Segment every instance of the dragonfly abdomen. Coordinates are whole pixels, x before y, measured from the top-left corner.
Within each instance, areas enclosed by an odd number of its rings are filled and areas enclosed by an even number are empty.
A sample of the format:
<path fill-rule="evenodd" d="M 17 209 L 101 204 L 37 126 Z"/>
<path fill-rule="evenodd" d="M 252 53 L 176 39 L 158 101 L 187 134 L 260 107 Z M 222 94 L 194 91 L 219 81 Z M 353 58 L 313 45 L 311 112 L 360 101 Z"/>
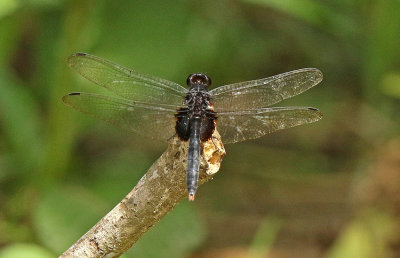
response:
<path fill-rule="evenodd" d="M 187 172 L 187 187 L 189 196 L 189 200 L 194 200 L 195 193 L 197 189 L 199 172 L 200 162 L 200 153 L 201 149 L 200 136 L 201 118 L 195 115 L 190 122 L 190 135 L 188 151 Z"/>

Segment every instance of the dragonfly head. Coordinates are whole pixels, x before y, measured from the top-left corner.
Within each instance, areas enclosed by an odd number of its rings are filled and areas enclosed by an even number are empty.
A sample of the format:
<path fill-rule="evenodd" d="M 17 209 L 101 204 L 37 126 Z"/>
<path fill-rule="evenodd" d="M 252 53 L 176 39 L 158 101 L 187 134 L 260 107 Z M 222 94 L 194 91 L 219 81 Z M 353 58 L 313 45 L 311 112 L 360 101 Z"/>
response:
<path fill-rule="evenodd" d="M 206 88 L 210 86 L 211 84 L 211 80 L 207 75 L 200 73 L 196 73 L 189 75 L 187 79 L 187 85 L 190 87 L 197 84 L 198 85 L 200 84 Z"/>

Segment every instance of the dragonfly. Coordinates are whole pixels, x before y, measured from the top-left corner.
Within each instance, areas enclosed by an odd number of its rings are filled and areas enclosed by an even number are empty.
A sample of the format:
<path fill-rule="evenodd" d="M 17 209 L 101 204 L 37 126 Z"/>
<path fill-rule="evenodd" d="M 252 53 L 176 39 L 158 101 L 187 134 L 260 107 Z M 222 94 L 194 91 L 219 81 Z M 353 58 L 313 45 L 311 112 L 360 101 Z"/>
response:
<path fill-rule="evenodd" d="M 280 74 L 266 78 L 224 85 L 210 90 L 211 82 L 210 77 L 202 73 L 191 74 L 187 79 L 187 88 L 178 84 L 158 77 L 137 72 L 96 56 L 84 53 L 75 53 L 68 58 L 68 65 L 88 80 L 114 93 L 116 97 L 90 93 L 76 92 L 65 95 L 62 99 L 65 104 L 87 114 L 142 136 L 157 140 L 168 141 L 176 136 L 183 141 L 189 141 L 186 175 L 187 188 L 189 200 L 193 200 L 197 189 L 200 163 L 201 143 L 210 139 L 217 127 L 223 143 L 228 144 L 258 138 L 275 131 L 318 121 L 322 118 L 322 114 L 317 108 L 296 106 L 288 107 L 269 107 L 283 100 L 297 95 L 307 90 L 321 82 L 323 77 L 322 72 L 315 68 L 305 68 Z"/>

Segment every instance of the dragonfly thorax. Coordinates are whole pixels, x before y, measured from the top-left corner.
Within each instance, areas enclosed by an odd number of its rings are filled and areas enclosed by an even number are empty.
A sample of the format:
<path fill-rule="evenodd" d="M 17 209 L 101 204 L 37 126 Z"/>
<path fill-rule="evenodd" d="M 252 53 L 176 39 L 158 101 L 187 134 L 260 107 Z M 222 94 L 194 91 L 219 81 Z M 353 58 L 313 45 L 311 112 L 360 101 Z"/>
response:
<path fill-rule="evenodd" d="M 187 105 L 189 113 L 193 113 L 195 115 L 202 116 L 205 111 L 210 105 L 210 96 L 208 92 L 202 85 L 198 84 L 192 86 L 192 87 L 188 93 L 185 100 L 185 104 Z"/>

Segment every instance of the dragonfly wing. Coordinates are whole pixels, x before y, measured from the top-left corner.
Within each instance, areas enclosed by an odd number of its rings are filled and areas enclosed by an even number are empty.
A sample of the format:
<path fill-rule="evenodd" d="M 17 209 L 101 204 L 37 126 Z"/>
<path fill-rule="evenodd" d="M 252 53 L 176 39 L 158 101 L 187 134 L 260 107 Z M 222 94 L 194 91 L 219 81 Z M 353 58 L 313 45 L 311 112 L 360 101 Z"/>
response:
<path fill-rule="evenodd" d="M 224 144 L 240 142 L 246 140 L 258 138 L 264 135 L 271 133 L 275 131 L 292 127 L 308 123 L 316 122 L 322 118 L 322 113 L 318 110 L 314 108 L 304 107 L 274 107 L 270 108 L 264 108 L 256 110 L 232 112 L 225 112 L 217 113 L 217 129 L 221 136 L 221 138 Z"/>
<path fill-rule="evenodd" d="M 143 136 L 153 139 L 164 141 L 169 140 L 175 133 L 175 122 L 174 115 L 177 110 L 171 109 L 169 105 L 160 105 L 148 104 L 100 95 L 87 93 L 70 93 L 62 98 L 63 102 L 67 105 L 72 107 L 82 112 L 115 125 L 126 130 L 131 131 Z"/>
<path fill-rule="evenodd" d="M 136 101 L 152 103 L 161 103 L 175 105 L 180 105 L 182 104 L 187 91 L 188 90 L 178 84 L 159 78 L 149 75 L 141 74 L 132 70 L 95 56 L 83 53 L 77 53 L 72 55 L 68 59 L 68 65 L 87 79 L 107 89 L 124 98 Z"/>
<path fill-rule="evenodd" d="M 321 82 L 323 77 L 322 72 L 315 68 L 305 68 L 277 75 L 267 78 L 243 82 L 222 86 L 210 91 L 213 100 L 212 101 L 216 111 L 218 112 L 240 110 L 247 110 L 263 108 L 272 105 L 281 101 L 299 94 L 305 91 Z"/>

